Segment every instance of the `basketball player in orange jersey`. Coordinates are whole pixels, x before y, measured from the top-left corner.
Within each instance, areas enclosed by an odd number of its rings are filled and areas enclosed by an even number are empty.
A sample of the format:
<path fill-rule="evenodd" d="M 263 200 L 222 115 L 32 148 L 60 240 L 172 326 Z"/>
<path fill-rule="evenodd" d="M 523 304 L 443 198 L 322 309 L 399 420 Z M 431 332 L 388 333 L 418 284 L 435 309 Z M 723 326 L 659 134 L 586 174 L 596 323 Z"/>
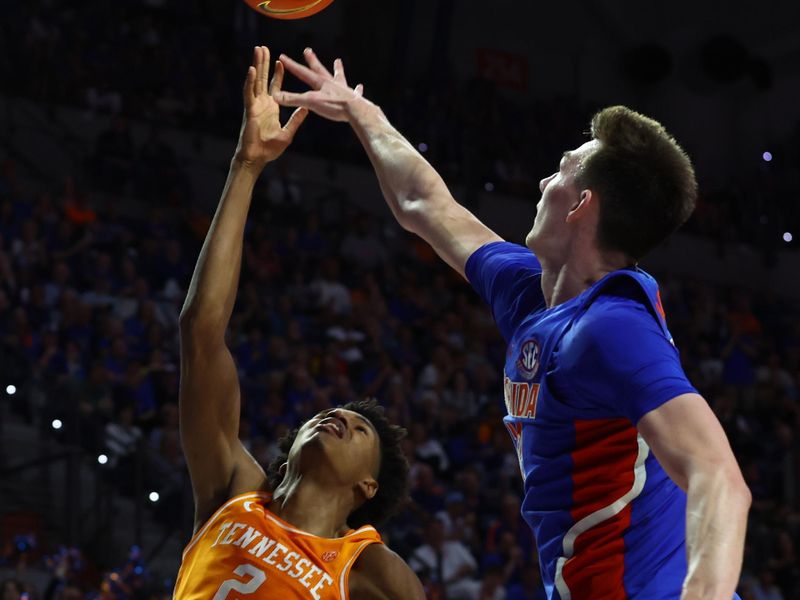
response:
<path fill-rule="evenodd" d="M 268 91 L 269 51 L 257 46 L 244 86 L 244 116 L 239 140 L 222 196 L 198 260 L 180 319 L 181 357 L 180 420 L 182 442 L 192 481 L 195 503 L 195 532 L 184 552 L 174 594 L 175 600 L 274 599 L 421 599 L 425 596 L 419 580 L 401 558 L 386 547 L 372 525 L 387 517 L 405 495 L 408 468 L 399 445 L 403 429 L 390 425 L 374 402 L 357 402 L 317 414 L 280 443 L 285 456 L 268 476 L 239 441 L 240 393 L 235 363 L 225 343 L 225 332 L 234 305 L 240 269 L 244 229 L 253 188 L 265 164 L 279 157 L 291 142 L 307 111 L 298 109 L 282 128 L 279 122 L 279 108 L 271 96 L 281 88 L 284 70 L 278 62 Z"/>

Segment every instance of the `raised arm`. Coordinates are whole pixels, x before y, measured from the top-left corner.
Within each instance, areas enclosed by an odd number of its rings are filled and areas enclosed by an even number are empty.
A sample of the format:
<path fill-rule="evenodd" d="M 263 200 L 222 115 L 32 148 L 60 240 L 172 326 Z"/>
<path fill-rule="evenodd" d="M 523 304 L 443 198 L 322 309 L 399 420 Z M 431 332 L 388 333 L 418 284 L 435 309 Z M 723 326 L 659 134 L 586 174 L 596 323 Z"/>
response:
<path fill-rule="evenodd" d="M 721 425 L 703 398 L 697 394 L 682 394 L 645 415 L 638 423 L 638 429 L 670 477 L 687 492 L 686 531 L 688 570 L 683 589 L 682 600 L 731 600 L 736 589 L 742 564 L 747 518 L 751 497 Z"/>
<path fill-rule="evenodd" d="M 439 174 L 391 124 L 378 106 L 364 98 L 362 85 L 351 90 L 347 83 L 342 62 L 338 58 L 334 63 L 334 74 L 330 73 L 321 63 L 310 48 L 303 53 L 308 67 L 284 56 L 280 56 L 288 71 L 310 86 L 312 91 L 300 94 L 282 92 L 275 97 L 280 103 L 289 106 L 302 106 L 330 120 L 349 122 L 365 149 L 373 165 L 386 201 L 401 226 L 425 239 L 443 259 L 463 276 L 466 261 L 473 252 L 486 243 L 502 239 L 465 208 L 456 202 Z"/>
<path fill-rule="evenodd" d="M 225 334 L 235 301 L 241 262 L 244 228 L 254 185 L 266 163 L 280 156 L 289 144 L 307 112 L 297 110 L 283 128 L 278 121 L 279 108 L 270 95 L 280 89 L 283 71 L 278 62 L 268 93 L 269 52 L 265 46 L 254 49 L 253 65 L 249 68 L 244 88 L 244 116 L 238 144 L 220 202 L 200 253 L 180 317 L 181 377 L 179 398 L 181 439 L 191 477 L 195 500 L 195 530 L 227 499 L 239 493 L 261 488 L 266 480 L 263 470 L 246 451 L 238 439 L 240 411 L 240 393 L 237 372 L 232 356 L 225 343 Z"/>

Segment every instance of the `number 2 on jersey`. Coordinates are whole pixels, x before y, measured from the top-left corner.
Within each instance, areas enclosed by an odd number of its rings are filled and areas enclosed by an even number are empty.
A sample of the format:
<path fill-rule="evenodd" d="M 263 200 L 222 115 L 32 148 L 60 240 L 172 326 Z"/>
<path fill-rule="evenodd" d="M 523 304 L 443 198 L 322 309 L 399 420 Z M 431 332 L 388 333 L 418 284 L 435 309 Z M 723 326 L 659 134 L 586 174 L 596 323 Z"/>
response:
<path fill-rule="evenodd" d="M 234 571 L 235 575 L 242 577 L 246 575 L 250 575 L 251 579 L 245 583 L 235 579 L 228 579 L 223 582 L 214 596 L 212 600 L 225 600 L 230 591 L 236 591 L 243 595 L 254 593 L 266 579 L 266 574 L 261 570 L 249 564 L 241 564 Z"/>

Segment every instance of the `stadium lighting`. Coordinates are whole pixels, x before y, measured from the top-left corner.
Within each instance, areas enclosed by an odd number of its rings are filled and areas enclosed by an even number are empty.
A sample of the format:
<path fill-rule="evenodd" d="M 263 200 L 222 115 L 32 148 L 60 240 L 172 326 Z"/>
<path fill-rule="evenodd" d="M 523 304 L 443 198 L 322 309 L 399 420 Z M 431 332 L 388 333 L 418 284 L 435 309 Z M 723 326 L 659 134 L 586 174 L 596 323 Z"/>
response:
<path fill-rule="evenodd" d="M 158 501 L 160 497 L 158 493 L 159 492 L 151 491 L 148 497 L 150 501 L 154 503 Z"/>
<path fill-rule="evenodd" d="M 788 243 L 792 242 L 793 238 L 793 236 L 791 232 L 784 232 L 782 238 L 784 242 Z"/>
<path fill-rule="evenodd" d="M 773 156 L 770 151 L 767 151 L 763 152 L 762 157 L 765 162 L 769 162 L 772 161 Z"/>
<path fill-rule="evenodd" d="M 418 150 L 422 153 L 426 152 L 428 149 L 428 145 L 424 142 L 422 142 L 418 144 Z"/>
<path fill-rule="evenodd" d="M 485 191 L 490 192 L 494 191 L 495 187 L 493 183 L 491 182 L 486 182 L 484 186 Z"/>
<path fill-rule="evenodd" d="M 16 386 L 15 386 L 11 384 L 6 387 L 6 393 L 9 395 L 14 395 L 16 392 Z"/>
<path fill-rule="evenodd" d="M 103 465 L 107 464 L 108 460 L 108 456 L 104 454 L 100 454 L 97 459 L 97 462 L 102 465 Z"/>
<path fill-rule="evenodd" d="M 54 430 L 58 430 L 62 428 L 63 424 L 61 420 L 59 419 L 54 419 L 51 424 L 51 425 Z"/>

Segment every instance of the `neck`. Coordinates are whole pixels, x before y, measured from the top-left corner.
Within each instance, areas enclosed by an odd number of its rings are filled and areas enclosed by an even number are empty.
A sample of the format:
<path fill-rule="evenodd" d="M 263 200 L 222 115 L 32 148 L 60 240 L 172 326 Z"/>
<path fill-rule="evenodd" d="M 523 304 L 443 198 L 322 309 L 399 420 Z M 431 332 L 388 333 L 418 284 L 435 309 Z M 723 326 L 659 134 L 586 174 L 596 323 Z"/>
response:
<path fill-rule="evenodd" d="M 351 490 L 337 490 L 331 487 L 329 483 L 323 484 L 306 475 L 297 474 L 292 476 L 288 474 L 274 492 L 269 508 L 272 513 L 301 530 L 321 537 L 332 538 L 340 536 L 349 529 L 346 522 L 348 516 L 353 509 L 353 495 Z"/>
<path fill-rule="evenodd" d="M 623 256 L 607 257 L 597 253 L 582 256 L 580 260 L 569 259 L 565 261 L 551 261 L 538 257 L 543 268 L 541 283 L 544 297 L 548 307 L 557 306 L 577 296 L 601 279 L 607 274 L 625 267 L 630 266 L 630 262 Z"/>

